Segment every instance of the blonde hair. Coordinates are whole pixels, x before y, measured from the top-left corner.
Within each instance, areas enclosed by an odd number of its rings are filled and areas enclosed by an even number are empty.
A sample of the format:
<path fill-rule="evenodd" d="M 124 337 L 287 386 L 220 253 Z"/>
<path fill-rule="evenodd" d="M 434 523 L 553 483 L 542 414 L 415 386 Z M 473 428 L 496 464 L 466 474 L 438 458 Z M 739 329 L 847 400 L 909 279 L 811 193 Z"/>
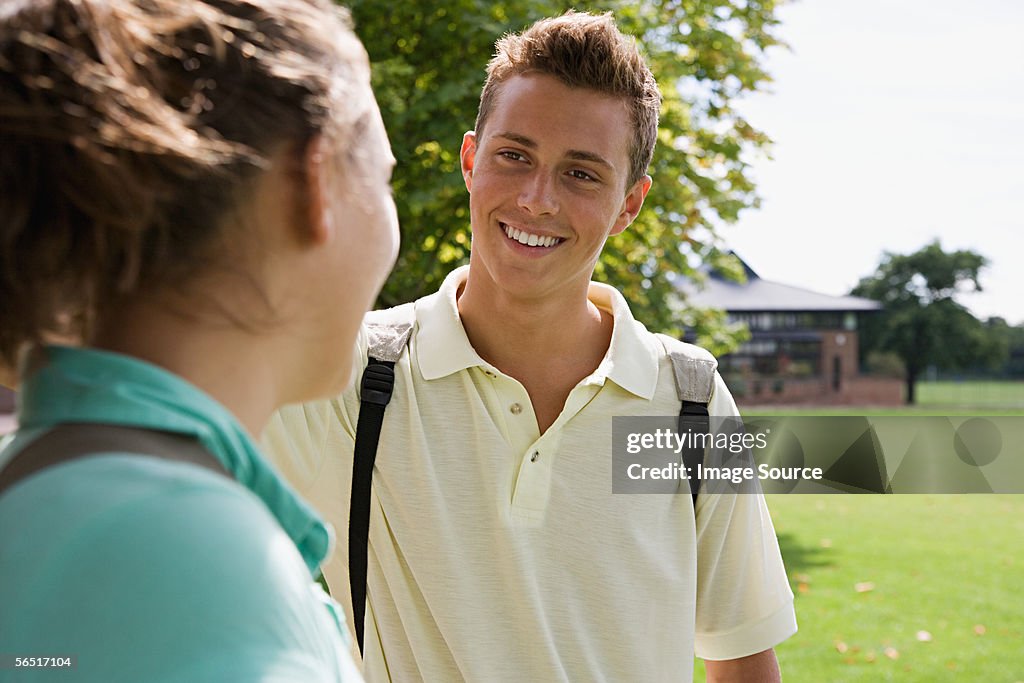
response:
<path fill-rule="evenodd" d="M 283 142 L 304 145 L 314 134 L 329 128 L 342 145 L 351 144 L 370 105 L 368 61 L 343 11 L 325 0 L 38 0 L 10 5 L 0 15 L 0 293 L 0 357 L 10 363 L 20 347 L 54 335 L 76 337 L 126 294 L 176 281 L 195 268 L 216 235 L 217 221 L 237 203 L 242 186 Z"/>
<path fill-rule="evenodd" d="M 486 80 L 482 91 L 475 128 L 477 135 L 481 135 L 503 83 L 513 76 L 535 72 L 553 76 L 568 86 L 590 89 L 627 99 L 634 129 L 630 153 L 629 187 L 644 176 L 651 161 L 656 139 L 661 98 L 656 81 L 633 40 L 619 32 L 610 14 L 594 15 L 569 11 L 565 15 L 540 20 L 521 33 L 504 36 L 496 44 L 496 54 L 488 64 Z"/>

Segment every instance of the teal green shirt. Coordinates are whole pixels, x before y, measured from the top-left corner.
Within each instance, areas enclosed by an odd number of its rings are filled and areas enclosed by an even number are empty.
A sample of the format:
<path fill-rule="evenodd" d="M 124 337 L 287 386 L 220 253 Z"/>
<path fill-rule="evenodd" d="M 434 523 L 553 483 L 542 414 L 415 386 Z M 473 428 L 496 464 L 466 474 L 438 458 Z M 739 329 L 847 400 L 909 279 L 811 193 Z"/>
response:
<path fill-rule="evenodd" d="M 183 433 L 198 438 L 234 477 L 235 481 L 199 466 L 136 454 L 112 453 L 86 457 L 49 468 L 20 481 L 0 496 L 0 657 L 75 657 L 75 669 L 0 669 L 0 681 L 359 681 L 339 608 L 314 581 L 332 536 L 318 516 L 273 470 L 232 415 L 209 396 L 177 376 L 133 358 L 94 350 L 50 347 L 48 362 L 24 380 L 19 409 L 19 430 L 0 453 L 0 467 L 36 436 L 62 422 L 104 422 Z"/>

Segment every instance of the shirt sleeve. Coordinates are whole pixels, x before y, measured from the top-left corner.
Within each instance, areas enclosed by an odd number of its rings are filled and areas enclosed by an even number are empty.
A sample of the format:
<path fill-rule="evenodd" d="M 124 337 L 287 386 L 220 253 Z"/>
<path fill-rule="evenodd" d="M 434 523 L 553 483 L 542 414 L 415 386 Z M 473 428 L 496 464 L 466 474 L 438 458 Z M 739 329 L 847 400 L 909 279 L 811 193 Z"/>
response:
<path fill-rule="evenodd" d="M 697 569 L 698 573 L 695 650 L 698 657 L 713 660 L 733 659 L 751 655 L 773 647 L 795 633 L 797 628 L 792 594 L 764 496 L 759 493 L 708 493 L 699 497 L 697 511 Z M 716 385 L 709 412 L 718 416 L 739 415 L 738 410 L 722 379 L 716 374 Z"/>

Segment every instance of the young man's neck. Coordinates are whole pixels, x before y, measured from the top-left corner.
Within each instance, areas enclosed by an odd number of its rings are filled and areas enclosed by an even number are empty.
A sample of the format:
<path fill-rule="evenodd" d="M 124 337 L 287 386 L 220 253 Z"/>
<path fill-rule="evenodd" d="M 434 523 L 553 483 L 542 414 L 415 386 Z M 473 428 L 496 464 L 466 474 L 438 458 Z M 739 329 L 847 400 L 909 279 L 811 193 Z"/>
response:
<path fill-rule="evenodd" d="M 596 307 L 587 299 L 587 285 L 560 291 L 556 294 L 540 296 L 522 296 L 510 293 L 496 286 L 484 276 L 474 277 L 473 268 L 457 294 L 459 312 L 474 348 L 485 357 L 518 354 L 519 350 L 547 346 L 549 353 L 565 347 L 564 343 L 552 345 L 552 341 L 573 343 L 591 335 L 601 321 Z M 493 343 L 513 339 L 515 343 Z"/>
<path fill-rule="evenodd" d="M 474 278 L 472 270 L 458 297 L 459 313 L 471 344 L 480 356 L 505 373 L 521 381 L 529 389 L 543 378 L 553 385 L 550 389 L 566 394 L 577 383 L 595 370 L 608 350 L 613 327 L 611 315 L 595 306 L 587 297 L 589 283 L 583 283 L 575 290 L 566 289 L 554 295 L 532 298 L 515 296 L 497 287 L 485 277 Z"/>

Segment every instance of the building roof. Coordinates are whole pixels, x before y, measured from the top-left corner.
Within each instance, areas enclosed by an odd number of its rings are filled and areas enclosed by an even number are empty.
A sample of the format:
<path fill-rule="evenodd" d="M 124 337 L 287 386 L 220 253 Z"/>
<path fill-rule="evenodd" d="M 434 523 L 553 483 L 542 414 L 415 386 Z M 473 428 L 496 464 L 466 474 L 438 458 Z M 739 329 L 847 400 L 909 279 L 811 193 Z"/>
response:
<path fill-rule="evenodd" d="M 794 286 L 763 279 L 734 253 L 747 275 L 747 282 L 739 283 L 727 280 L 716 271 L 709 271 L 704 287 L 698 290 L 689 280 L 681 284 L 680 289 L 685 292 L 690 302 L 696 307 L 721 309 L 731 312 L 768 312 L 775 311 L 798 312 L 855 312 L 880 310 L 883 306 L 878 302 L 856 296 L 833 296 Z"/>

